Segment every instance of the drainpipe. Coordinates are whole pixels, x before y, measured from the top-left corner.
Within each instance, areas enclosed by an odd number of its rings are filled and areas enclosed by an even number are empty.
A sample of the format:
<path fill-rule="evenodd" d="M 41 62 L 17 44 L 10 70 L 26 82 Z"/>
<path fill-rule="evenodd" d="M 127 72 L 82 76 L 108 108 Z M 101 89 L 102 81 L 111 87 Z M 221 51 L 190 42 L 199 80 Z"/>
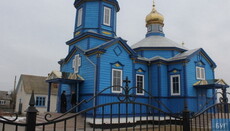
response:
<path fill-rule="evenodd" d="M 152 76 L 151 72 L 152 74 L 150 67 L 151 69 L 151 63 L 149 62 L 147 66 L 148 68 L 148 91 L 152 96 L 152 84 L 151 77 L 152 79 L 151 75 Z M 150 95 L 149 97 L 149 103 L 151 106 L 152 103 L 152 99 Z"/>
<path fill-rule="evenodd" d="M 187 82 L 187 78 L 186 65 L 187 64 L 186 61 L 183 65 L 183 72 L 184 80 L 183 84 L 184 88 L 184 108 L 185 106 L 188 110 L 189 109 L 188 100 L 187 101 L 188 97 Z"/>
<path fill-rule="evenodd" d="M 158 99 L 161 103 L 161 63 L 157 63 L 157 67 L 158 79 Z M 158 102 L 158 108 L 162 109 L 161 108 L 161 106 Z"/>

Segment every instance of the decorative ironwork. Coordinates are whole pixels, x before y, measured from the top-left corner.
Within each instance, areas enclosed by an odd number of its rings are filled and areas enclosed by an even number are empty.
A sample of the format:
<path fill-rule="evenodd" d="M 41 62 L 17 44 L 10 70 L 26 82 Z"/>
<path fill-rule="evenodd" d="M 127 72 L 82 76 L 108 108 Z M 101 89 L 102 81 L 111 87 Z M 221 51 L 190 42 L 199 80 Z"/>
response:
<path fill-rule="evenodd" d="M 0 116 L 0 119 L 10 122 L 16 122 L 14 121 L 18 120 L 18 114 L 17 113 L 13 113 L 13 115 L 10 115 L 12 119 L 8 119 L 2 116 Z"/>
<path fill-rule="evenodd" d="M 83 100 L 75 106 L 70 109 L 70 110 L 55 118 L 51 119 L 52 118 L 52 114 L 49 113 L 45 114 L 45 116 L 44 117 L 47 122 L 51 122 L 57 120 L 70 113 L 71 113 L 71 111 L 77 108 L 77 106 L 78 108 L 80 104 L 81 105 L 83 103 L 87 103 L 87 101 L 85 100 Z"/>
<path fill-rule="evenodd" d="M 219 98 L 220 103 L 228 103 L 227 92 L 226 93 L 226 88 L 222 88 L 222 93 L 219 94 L 223 95 Z"/>
<path fill-rule="evenodd" d="M 121 87 L 123 91 L 123 92 L 118 95 L 117 97 L 120 102 L 135 102 L 136 96 L 136 95 L 137 94 L 133 93 L 133 89 L 135 89 L 135 87 L 129 88 L 130 79 L 129 81 L 127 76 L 125 80 L 122 81 L 125 83 L 125 87 Z"/>
<path fill-rule="evenodd" d="M 157 130 L 161 131 L 174 130 L 184 130 L 188 131 L 193 130 L 210 130 L 212 126 L 210 120 L 223 118 L 226 119 L 230 119 L 229 110 L 230 104 L 227 103 L 228 100 L 226 95 L 228 95 L 226 89 L 222 89 L 222 92 L 217 92 L 216 94 L 220 93 L 222 95 L 221 101 L 223 102 L 211 106 L 196 114 L 190 115 L 192 114 L 185 105 L 184 110 L 179 114 L 176 115 L 170 112 L 168 108 L 155 97 L 145 90 L 137 87 L 129 87 L 130 82 L 127 77 L 123 82 L 126 83 L 124 87 L 120 87 L 123 93 L 117 94 L 118 101 L 113 102 L 95 106 L 70 115 L 70 116 L 63 117 L 74 109 L 85 103 L 88 103 L 93 100 L 104 92 L 113 88 L 113 86 L 108 87 L 104 89 L 98 93 L 94 96 L 87 100 L 83 100 L 78 104 L 67 112 L 58 117 L 52 119 L 52 115 L 48 113 L 45 117 L 46 122 L 42 123 L 36 123 L 36 109 L 34 106 L 34 94 L 32 94 L 30 102 L 30 106 L 27 111 L 27 123 L 18 123 L 14 122 L 18 117 L 16 113 L 16 119 L 9 120 L 0 116 L 4 120 L 0 120 L 2 126 L 2 130 L 5 131 L 5 125 L 8 124 L 15 126 L 15 131 L 17 131 L 19 126 L 26 127 L 26 130 L 31 131 L 35 131 L 36 127 L 42 127 L 42 131 L 47 130 L 46 128 L 50 128 L 48 130 L 66 130 L 70 123 L 74 125 L 69 126 L 76 131 L 80 128 L 80 130 L 105 130 L 109 129 L 112 130 L 116 128 L 116 130 Z M 144 103 L 140 103 L 135 101 L 137 98 L 135 94 L 137 89 L 142 91 L 148 95 L 151 99 L 155 101 L 167 110 L 167 112 L 160 109 L 150 104 Z M 58 126 L 62 125 L 61 128 Z"/>

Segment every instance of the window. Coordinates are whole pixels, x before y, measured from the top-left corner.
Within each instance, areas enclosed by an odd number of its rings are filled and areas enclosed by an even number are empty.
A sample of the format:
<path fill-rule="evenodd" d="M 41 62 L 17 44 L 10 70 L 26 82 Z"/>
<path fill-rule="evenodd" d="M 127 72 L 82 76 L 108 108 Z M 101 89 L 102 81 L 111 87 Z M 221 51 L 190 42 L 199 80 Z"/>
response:
<path fill-rule="evenodd" d="M 103 18 L 103 24 L 109 26 L 110 26 L 111 12 L 111 8 L 105 7 L 104 8 L 104 18 L 103 16 L 104 20 Z"/>
<path fill-rule="evenodd" d="M 196 78 L 200 80 L 205 80 L 205 69 L 202 67 L 196 67 Z"/>
<path fill-rule="evenodd" d="M 74 73 L 78 73 L 79 72 L 79 68 L 81 65 L 81 58 L 79 54 L 75 55 L 75 56 L 72 63 L 72 68 L 74 69 Z"/>
<path fill-rule="evenodd" d="M 81 26 L 82 24 L 82 17 L 83 11 L 82 13 L 83 9 L 81 7 L 78 11 L 77 16 L 77 27 Z"/>
<path fill-rule="evenodd" d="M 180 95 L 180 75 L 172 75 L 170 79 L 171 79 L 171 95 Z"/>
<path fill-rule="evenodd" d="M 45 106 L 45 102 L 46 100 L 45 99 L 47 98 L 38 96 L 36 98 L 36 106 L 44 107 Z"/>
<path fill-rule="evenodd" d="M 0 105 L 5 105 L 6 103 L 6 101 L 4 100 L 0 100 Z"/>
<path fill-rule="evenodd" d="M 144 90 L 144 75 L 138 75 L 140 74 L 136 75 L 136 88 L 137 86 L 136 94 L 141 95 L 145 94 L 144 93 L 143 88 Z"/>
<path fill-rule="evenodd" d="M 115 93 L 121 93 L 122 91 L 121 87 L 119 86 L 122 86 L 122 70 L 114 69 L 112 69 L 112 87 L 113 85 L 112 92 Z"/>

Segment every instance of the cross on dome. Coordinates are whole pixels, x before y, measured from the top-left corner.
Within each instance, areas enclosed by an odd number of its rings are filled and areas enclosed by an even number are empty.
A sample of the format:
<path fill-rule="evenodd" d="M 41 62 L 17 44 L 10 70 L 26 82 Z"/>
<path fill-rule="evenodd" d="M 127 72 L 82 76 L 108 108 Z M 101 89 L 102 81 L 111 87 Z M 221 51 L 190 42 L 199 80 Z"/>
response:
<path fill-rule="evenodd" d="M 153 8 L 155 8 L 155 1 L 153 0 Z"/>

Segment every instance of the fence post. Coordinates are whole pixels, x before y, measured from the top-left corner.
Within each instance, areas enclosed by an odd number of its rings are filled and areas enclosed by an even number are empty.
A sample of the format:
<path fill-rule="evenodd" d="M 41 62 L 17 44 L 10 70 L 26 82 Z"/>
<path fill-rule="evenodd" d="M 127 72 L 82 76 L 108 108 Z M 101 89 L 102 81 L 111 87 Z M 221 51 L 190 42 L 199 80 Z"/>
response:
<path fill-rule="evenodd" d="M 190 131 L 190 111 L 188 109 L 187 104 L 186 104 L 183 111 L 183 131 Z"/>
<path fill-rule="evenodd" d="M 30 99 L 29 106 L 26 111 L 27 112 L 26 117 L 26 125 L 27 123 L 25 131 L 35 131 L 36 125 L 36 117 L 38 110 L 34 107 L 35 103 L 34 93 L 32 90 L 32 94 Z"/>
<path fill-rule="evenodd" d="M 227 105 L 228 101 L 226 89 L 224 86 L 222 89 L 222 97 L 223 101 L 222 101 L 224 105 L 224 113 L 228 113 L 229 112 L 228 109 L 228 103 Z"/>

